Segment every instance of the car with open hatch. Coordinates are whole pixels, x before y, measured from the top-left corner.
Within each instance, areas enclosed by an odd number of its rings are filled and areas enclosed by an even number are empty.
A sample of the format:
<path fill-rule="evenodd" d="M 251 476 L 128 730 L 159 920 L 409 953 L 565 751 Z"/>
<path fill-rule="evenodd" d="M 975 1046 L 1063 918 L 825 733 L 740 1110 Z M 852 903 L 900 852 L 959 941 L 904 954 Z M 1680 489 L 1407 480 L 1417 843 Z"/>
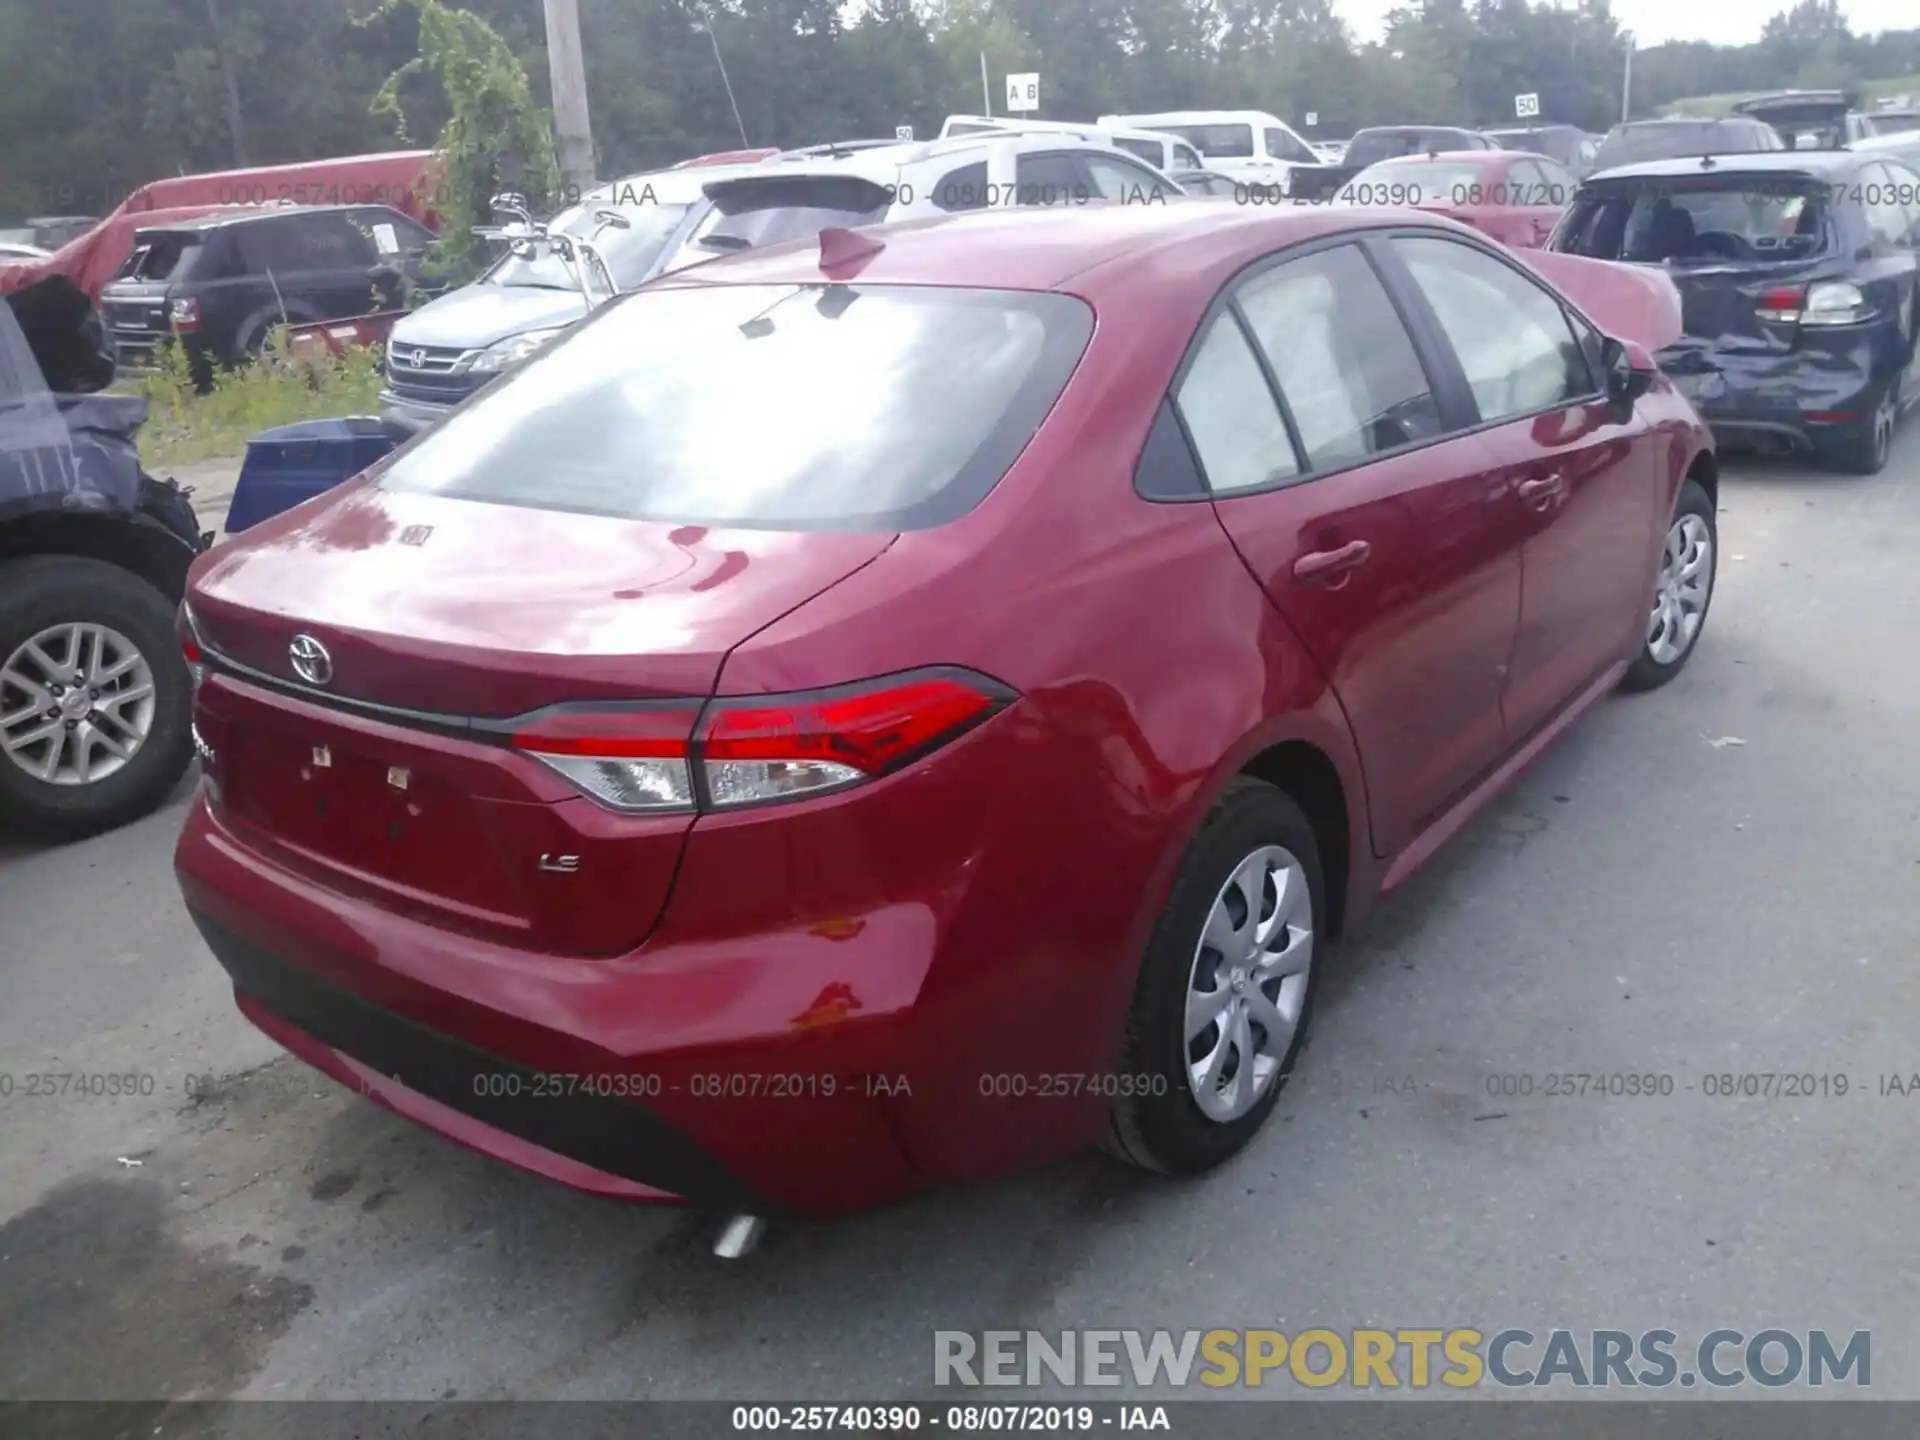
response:
<path fill-rule="evenodd" d="M 990 212 L 813 236 L 670 275 L 610 304 L 373 470 L 201 559 L 180 615 L 204 771 L 175 852 L 185 903 L 253 1024 L 355 1091 L 466 1145 L 587 1191 L 766 1215 L 825 1216 L 1040 1163 L 1097 1140 L 1146 1170 L 1195 1173 L 1226 1161 L 1266 1124 L 1306 1042 L 1329 947 L 1608 693 L 1670 682 L 1697 649 L 1713 591 L 1717 473 L 1710 435 L 1650 359 L 1678 328 L 1678 298 L 1658 273 L 1496 246 L 1468 227 L 1415 210 L 1264 209 L 1215 203 Z"/>
<path fill-rule="evenodd" d="M 1874 475 L 1887 465 L 1899 419 L 1915 389 L 1916 306 L 1920 293 L 1920 172 L 1876 151 L 1792 151 L 1651 162 L 1593 175 L 1582 185 L 1548 244 L 1563 253 L 1663 268 L 1683 296 L 1683 333 L 1657 358 L 1722 439 L 1801 452 L 1843 471 Z"/>

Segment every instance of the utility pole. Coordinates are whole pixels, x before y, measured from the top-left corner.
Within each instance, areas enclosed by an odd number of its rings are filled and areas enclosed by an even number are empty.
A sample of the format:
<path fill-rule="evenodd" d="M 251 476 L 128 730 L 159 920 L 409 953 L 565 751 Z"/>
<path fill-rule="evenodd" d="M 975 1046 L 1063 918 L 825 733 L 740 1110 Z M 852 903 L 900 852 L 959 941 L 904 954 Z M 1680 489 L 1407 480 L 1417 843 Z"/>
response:
<path fill-rule="evenodd" d="M 1621 123 L 1626 124 L 1630 118 L 1633 57 L 1636 43 L 1633 33 L 1629 31 L 1622 34 L 1626 44 L 1622 102 Z"/>
<path fill-rule="evenodd" d="M 545 19 L 555 122 L 558 133 L 560 166 L 567 185 L 582 193 L 595 183 L 593 149 L 577 0 L 544 0 Z"/>

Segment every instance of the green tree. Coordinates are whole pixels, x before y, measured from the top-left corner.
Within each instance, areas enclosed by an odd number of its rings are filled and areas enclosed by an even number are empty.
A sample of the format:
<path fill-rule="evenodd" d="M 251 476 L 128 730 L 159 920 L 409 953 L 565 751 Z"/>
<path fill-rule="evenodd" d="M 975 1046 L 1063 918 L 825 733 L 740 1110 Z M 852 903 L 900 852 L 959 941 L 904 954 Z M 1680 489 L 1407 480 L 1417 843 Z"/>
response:
<path fill-rule="evenodd" d="M 549 114 L 534 101 L 526 70 L 498 31 L 480 16 L 430 0 L 382 0 L 375 17 L 409 4 L 419 13 L 420 53 L 394 71 L 372 99 L 371 113 L 393 119 L 402 142 L 412 139 L 400 93 L 404 82 L 417 75 L 432 75 L 444 90 L 448 113 L 435 144 L 434 208 L 443 219 L 440 261 L 457 276 L 475 272 L 487 251 L 472 227 L 491 222 L 490 199 L 503 191 L 519 192 L 537 209 L 551 209 L 560 197 L 560 177 Z"/>

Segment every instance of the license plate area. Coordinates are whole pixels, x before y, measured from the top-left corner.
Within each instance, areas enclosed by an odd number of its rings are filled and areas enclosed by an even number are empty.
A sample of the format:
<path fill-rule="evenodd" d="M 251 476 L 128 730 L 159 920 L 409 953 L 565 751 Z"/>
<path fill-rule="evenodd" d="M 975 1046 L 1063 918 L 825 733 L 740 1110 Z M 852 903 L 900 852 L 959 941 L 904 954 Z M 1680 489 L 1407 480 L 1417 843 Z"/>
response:
<path fill-rule="evenodd" d="M 229 733 L 224 799 L 234 818 L 311 861 L 327 862 L 367 886 L 429 907 L 443 903 L 486 922 L 517 927 L 527 922 L 529 896 L 499 855 L 497 817 L 481 813 L 487 806 L 438 774 L 432 758 L 386 756 L 331 735 L 300 736 L 235 725 Z"/>

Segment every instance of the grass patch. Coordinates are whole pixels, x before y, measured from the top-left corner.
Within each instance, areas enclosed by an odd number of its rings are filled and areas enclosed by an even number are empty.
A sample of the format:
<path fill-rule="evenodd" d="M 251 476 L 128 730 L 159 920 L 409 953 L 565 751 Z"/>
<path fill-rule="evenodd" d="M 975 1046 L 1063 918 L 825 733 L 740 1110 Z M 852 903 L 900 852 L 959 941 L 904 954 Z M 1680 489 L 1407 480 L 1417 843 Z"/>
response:
<path fill-rule="evenodd" d="M 238 368 L 215 374 L 213 391 L 200 395 L 193 384 L 184 351 L 176 343 L 157 353 L 155 369 L 130 378 L 124 388 L 149 400 L 149 417 L 141 433 L 142 461 L 148 469 L 244 454 L 248 440 L 262 430 L 306 420 L 377 413 L 382 377 L 382 349 L 350 348 L 341 355 L 312 360 L 293 360 L 278 339 L 262 357 Z"/>

